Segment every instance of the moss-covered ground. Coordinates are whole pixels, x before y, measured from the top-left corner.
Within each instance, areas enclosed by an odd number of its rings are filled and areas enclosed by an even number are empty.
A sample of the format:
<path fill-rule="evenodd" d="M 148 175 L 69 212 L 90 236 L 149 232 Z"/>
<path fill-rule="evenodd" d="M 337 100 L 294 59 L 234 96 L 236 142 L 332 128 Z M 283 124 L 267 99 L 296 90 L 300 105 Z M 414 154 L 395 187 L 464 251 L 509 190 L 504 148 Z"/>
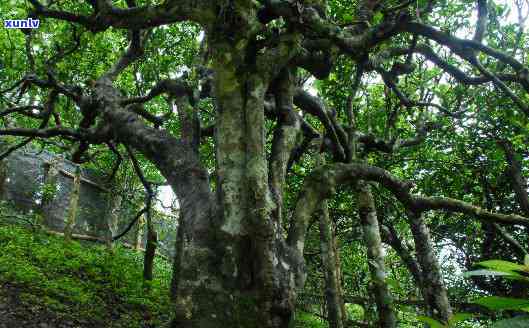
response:
<path fill-rule="evenodd" d="M 88 242 L 82 243 L 77 241 L 65 242 L 63 237 L 50 235 L 38 228 L 12 224 L 3 224 L 0 217 L 0 310 L 5 318 L 11 318 L 9 326 L 16 323 L 16 327 L 43 327 L 47 325 L 51 327 L 160 327 L 170 320 L 169 316 L 171 312 L 168 294 L 171 272 L 170 263 L 158 257 L 155 263 L 154 279 L 147 287 L 142 281 L 142 254 L 119 246 L 110 251 L 105 246 Z"/>

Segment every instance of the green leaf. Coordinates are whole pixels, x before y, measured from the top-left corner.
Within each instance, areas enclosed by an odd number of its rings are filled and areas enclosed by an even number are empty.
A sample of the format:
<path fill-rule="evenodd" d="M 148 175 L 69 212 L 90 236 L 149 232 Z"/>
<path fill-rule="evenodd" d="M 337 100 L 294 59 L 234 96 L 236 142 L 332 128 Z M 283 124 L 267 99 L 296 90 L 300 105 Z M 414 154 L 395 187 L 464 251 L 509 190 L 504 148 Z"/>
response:
<path fill-rule="evenodd" d="M 378 24 L 381 23 L 384 17 L 383 13 L 379 12 L 377 12 L 373 17 L 373 22 L 374 24 Z"/>
<path fill-rule="evenodd" d="M 431 327 L 429 328 L 446 328 L 446 326 L 438 321 L 432 318 L 424 316 L 418 316 L 417 319 L 422 322 L 427 324 Z"/>
<path fill-rule="evenodd" d="M 506 276 L 511 275 L 511 273 L 495 271 L 483 269 L 479 270 L 476 270 L 464 272 L 462 275 L 465 277 L 476 276 Z"/>
<path fill-rule="evenodd" d="M 352 22 L 354 18 L 352 14 L 348 13 L 345 13 L 342 17 L 342 18 L 344 22 L 348 23 Z"/>
<path fill-rule="evenodd" d="M 521 317 L 517 317 L 509 319 L 499 321 L 495 323 L 490 327 L 493 328 L 524 328 L 529 327 L 529 316 L 519 316 Z"/>
<path fill-rule="evenodd" d="M 504 272 L 521 271 L 523 272 L 527 270 L 527 267 L 524 266 L 519 264 L 507 261 L 499 260 L 489 260 L 487 261 L 479 262 L 478 265 L 495 270 Z"/>
<path fill-rule="evenodd" d="M 486 307 L 492 310 L 523 310 L 529 307 L 529 300 L 503 297 L 493 296 L 488 297 L 484 297 L 476 300 L 473 303 Z"/>

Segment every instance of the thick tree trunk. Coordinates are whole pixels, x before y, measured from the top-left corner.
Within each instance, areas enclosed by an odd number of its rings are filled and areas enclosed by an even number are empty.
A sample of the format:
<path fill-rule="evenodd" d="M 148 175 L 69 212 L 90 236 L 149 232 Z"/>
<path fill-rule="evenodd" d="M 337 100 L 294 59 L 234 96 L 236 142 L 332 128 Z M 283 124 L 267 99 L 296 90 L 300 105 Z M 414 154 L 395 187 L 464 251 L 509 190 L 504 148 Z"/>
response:
<path fill-rule="evenodd" d="M 174 327 L 256 327 L 271 328 L 288 327 L 293 316 L 296 287 L 300 287 L 303 279 L 303 260 L 299 253 L 286 245 L 282 228 L 272 214 L 276 208 L 270 193 L 265 143 L 264 96 L 272 75 L 247 66 L 247 39 L 219 40 L 210 35 L 214 76 L 214 88 L 217 114 L 215 132 L 217 175 L 216 200 L 211 192 L 207 172 L 200 163 L 195 149 L 188 138 L 176 139 L 167 132 L 146 126 L 134 113 L 121 109 L 119 101 L 119 94 L 108 79 L 101 78 L 96 85 L 96 100 L 117 141 L 125 143 L 140 152 L 157 167 L 171 185 L 180 202 L 181 219 L 184 227 L 182 260 L 179 270 Z M 277 66 L 267 63 L 266 68 Z M 183 102 L 179 107 L 188 106 Z M 253 17 L 249 15 L 236 18 Z"/>
<path fill-rule="evenodd" d="M 183 261 L 179 272 L 177 304 L 180 316 L 173 322 L 174 327 L 217 327 L 221 325 L 233 327 L 288 327 L 293 314 L 296 286 L 294 276 L 301 262 L 286 246 L 278 221 L 272 219 L 272 213 L 275 209 L 268 183 L 268 163 L 266 158 L 264 125 L 264 97 L 268 83 L 258 74 L 238 75 L 235 63 L 244 62 L 236 57 L 241 54 L 224 43 L 214 47 L 225 51 L 213 54 L 215 74 L 214 85 L 217 103 L 217 116 L 215 136 L 217 165 L 217 198 L 219 202 L 219 215 L 210 217 L 209 233 L 200 233 L 200 240 L 189 240 L 189 229 L 196 228 L 188 224 L 188 218 L 182 217 L 187 228 L 184 239 L 183 256 L 193 261 Z"/>
<path fill-rule="evenodd" d="M 327 308 L 327 317 L 329 324 L 329 328 L 340 328 L 344 327 L 341 300 L 338 284 L 340 280 L 338 276 L 334 244 L 332 227 L 332 223 L 329 217 L 329 212 L 327 202 L 326 200 L 321 203 L 319 226 L 320 234 L 320 240 L 321 258 L 323 267 L 325 284 L 325 293 Z"/>
<path fill-rule="evenodd" d="M 447 322 L 452 315 L 452 310 L 448 299 L 447 292 L 442 276 L 441 271 L 433 246 L 429 230 L 422 215 L 417 213 L 409 212 L 410 225 L 414 240 L 417 255 L 417 259 L 420 264 L 423 284 L 421 285 L 423 297 L 425 301 L 429 315 L 437 319 Z"/>
<path fill-rule="evenodd" d="M 397 321 L 393 306 L 393 300 L 386 282 L 386 276 L 383 250 L 374 199 L 371 190 L 370 186 L 367 182 L 360 181 L 357 186 L 359 215 L 363 230 L 363 236 L 367 249 L 367 254 L 371 276 L 379 318 L 379 327 L 390 328 L 397 327 Z"/>

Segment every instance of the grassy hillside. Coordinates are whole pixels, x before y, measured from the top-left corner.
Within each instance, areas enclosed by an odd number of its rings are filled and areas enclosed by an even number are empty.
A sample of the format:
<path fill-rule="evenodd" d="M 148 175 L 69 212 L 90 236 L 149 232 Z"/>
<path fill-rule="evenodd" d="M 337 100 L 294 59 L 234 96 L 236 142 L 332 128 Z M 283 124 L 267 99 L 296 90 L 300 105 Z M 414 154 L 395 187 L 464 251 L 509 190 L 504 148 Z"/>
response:
<path fill-rule="evenodd" d="M 159 327 L 169 320 L 170 304 L 168 297 L 168 289 L 171 274 L 169 262 L 156 258 L 155 278 L 147 292 L 142 282 L 142 254 L 120 247 L 111 252 L 101 245 L 73 241 L 67 244 L 61 237 L 49 235 L 38 229 L 30 229 L 21 225 L 6 224 L 0 217 L 0 318 L 0 327 L 135 327 Z"/>

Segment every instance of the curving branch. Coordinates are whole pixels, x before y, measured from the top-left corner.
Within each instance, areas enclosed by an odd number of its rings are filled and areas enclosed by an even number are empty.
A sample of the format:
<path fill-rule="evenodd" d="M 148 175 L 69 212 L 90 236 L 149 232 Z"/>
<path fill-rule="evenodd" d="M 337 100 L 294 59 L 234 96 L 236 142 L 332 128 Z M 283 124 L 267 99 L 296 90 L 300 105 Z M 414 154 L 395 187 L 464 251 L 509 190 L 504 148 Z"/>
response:
<path fill-rule="evenodd" d="M 529 116 L 529 106 L 522 101 L 503 83 L 499 77 L 485 69 L 476 56 L 476 52 L 481 52 L 496 59 L 502 63 L 510 66 L 516 73 L 523 87 L 529 92 L 529 70 L 527 67 L 512 56 L 506 53 L 489 47 L 475 40 L 467 40 L 458 38 L 445 33 L 425 24 L 414 22 L 400 25 L 401 30 L 420 35 L 435 41 L 440 44 L 447 47 L 456 54 L 467 61 L 473 66 L 479 70 L 481 74 L 493 82 L 496 87 L 508 95 L 513 101 L 525 114 Z"/>
<path fill-rule="evenodd" d="M 180 79 L 165 79 L 156 83 L 156 84 L 149 92 L 146 96 L 135 97 L 123 100 L 121 103 L 123 105 L 127 105 L 135 103 L 144 103 L 149 101 L 162 94 L 167 93 L 172 96 L 175 97 L 189 96 L 191 99 L 193 96 L 193 91 L 186 82 Z"/>
<path fill-rule="evenodd" d="M 190 20 L 200 23 L 206 23 L 205 19 L 211 16 L 214 9 L 212 1 L 205 0 L 165 1 L 160 5 L 123 8 L 112 5 L 110 1 L 102 0 L 97 0 L 91 1 L 94 12 L 90 15 L 82 15 L 65 11 L 52 9 L 44 5 L 39 0 L 28 0 L 33 5 L 35 13 L 38 17 L 46 17 L 75 23 L 83 26 L 87 29 L 94 33 L 101 32 L 111 27 L 125 29 L 139 30 L 183 21 Z"/>
<path fill-rule="evenodd" d="M 325 128 L 330 139 L 335 147 L 336 151 L 334 155 L 337 160 L 342 162 L 346 157 L 346 149 L 343 145 L 347 145 L 347 140 L 345 136 L 340 137 L 338 130 L 338 126 L 331 120 L 331 115 L 325 107 L 324 103 L 318 98 L 309 94 L 307 91 L 297 88 L 294 94 L 294 104 L 302 110 L 318 118 Z"/>
<path fill-rule="evenodd" d="M 282 222 L 283 208 L 284 201 L 283 192 L 290 157 L 293 150 L 296 145 L 301 124 L 298 115 L 294 111 L 293 97 L 295 72 L 290 69 L 285 69 L 280 75 L 275 83 L 274 91 L 275 101 L 275 109 L 277 116 L 277 124 L 274 133 L 272 144 L 271 156 L 269 162 L 269 183 L 272 195 L 276 204 L 276 208 L 273 214 L 278 222 Z"/>
<path fill-rule="evenodd" d="M 364 164 L 345 164 L 339 163 L 320 166 L 307 178 L 295 208 L 288 237 L 288 244 L 296 248 L 303 255 L 306 227 L 321 200 L 328 198 L 333 194 L 338 186 L 345 185 L 353 185 L 359 180 L 378 182 L 391 192 L 410 212 L 417 214 L 432 210 L 440 210 L 465 214 L 486 222 L 502 224 L 516 224 L 529 227 L 529 218 L 514 214 L 493 213 L 463 201 L 446 197 L 426 197 L 411 193 L 412 183 L 401 180 L 384 169 Z"/>

